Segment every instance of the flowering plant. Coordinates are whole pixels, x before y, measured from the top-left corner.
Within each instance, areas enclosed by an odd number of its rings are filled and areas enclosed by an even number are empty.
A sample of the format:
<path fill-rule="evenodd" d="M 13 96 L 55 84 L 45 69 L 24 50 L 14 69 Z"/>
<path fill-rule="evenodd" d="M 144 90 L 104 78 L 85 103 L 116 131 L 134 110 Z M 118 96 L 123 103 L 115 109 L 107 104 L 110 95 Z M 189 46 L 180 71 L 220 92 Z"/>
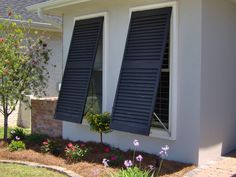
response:
<path fill-rule="evenodd" d="M 65 154 L 68 162 L 77 162 L 81 160 L 87 155 L 88 151 L 88 149 L 84 146 L 82 147 L 78 145 L 74 145 L 71 143 L 69 143 L 65 149 Z"/>
<path fill-rule="evenodd" d="M 58 142 L 57 142 L 53 140 L 47 139 L 43 141 L 40 149 L 42 153 L 50 153 L 54 155 L 59 155 L 61 150 L 61 149 Z"/>
<path fill-rule="evenodd" d="M 160 152 L 159 155 L 161 159 L 161 161 L 157 170 L 156 172 L 156 168 L 154 166 L 150 165 L 145 169 L 143 170 L 141 166 L 141 161 L 142 163 L 143 159 L 142 155 L 139 154 L 139 155 L 135 157 L 135 153 L 140 144 L 138 140 L 134 140 L 133 143 L 134 147 L 133 157 L 133 161 L 129 160 L 125 160 L 124 163 L 125 169 L 122 169 L 116 173 L 115 174 L 113 173 L 110 174 L 110 177 L 148 177 L 154 177 L 155 174 L 156 176 L 157 177 L 158 177 L 159 174 L 163 164 L 164 158 L 168 156 L 168 155 L 167 151 L 169 150 L 169 146 L 165 145 L 167 146 L 162 147 Z M 104 165 L 105 166 L 106 164 L 106 167 L 109 166 L 108 161 L 109 163 L 109 159 Z M 139 167 L 136 165 L 135 164 L 135 160 L 139 163 Z"/>
<path fill-rule="evenodd" d="M 87 120 L 90 125 L 90 129 L 93 131 L 98 132 L 100 135 L 100 143 L 103 143 L 103 136 L 102 138 L 103 133 L 109 133 L 111 131 L 109 125 L 110 127 L 111 118 L 110 113 L 106 112 L 102 114 L 95 114 L 90 112 L 89 111 L 86 115 Z"/>
<path fill-rule="evenodd" d="M 12 129 L 10 132 L 10 140 L 17 140 L 15 141 L 23 140 L 25 138 L 26 134 L 22 128 L 14 128 L 16 129 Z"/>
<path fill-rule="evenodd" d="M 115 167 L 113 166 L 118 166 L 124 161 L 124 157 L 122 153 L 118 150 L 112 149 L 111 148 L 109 153 L 105 153 L 104 156 L 104 158 L 108 160 L 108 163 L 106 163 L 110 166 Z"/>
<path fill-rule="evenodd" d="M 31 28 L 31 21 L 33 20 L 22 19 L 22 17 L 14 14 L 10 9 L 7 18 L 2 18 L 0 25 L 0 98 L 0 111 L 4 117 L 4 140 L 7 141 L 8 118 L 16 108 L 16 107 L 20 101 L 29 104 L 28 100 L 25 96 L 31 94 L 36 96 L 40 96 L 44 94 L 44 90 L 47 86 L 47 82 L 49 77 L 48 68 L 49 61 L 51 50 L 47 48 L 46 39 L 41 35 L 39 35 L 36 31 L 35 34 Z M 8 20 L 13 19 L 15 20 Z"/>

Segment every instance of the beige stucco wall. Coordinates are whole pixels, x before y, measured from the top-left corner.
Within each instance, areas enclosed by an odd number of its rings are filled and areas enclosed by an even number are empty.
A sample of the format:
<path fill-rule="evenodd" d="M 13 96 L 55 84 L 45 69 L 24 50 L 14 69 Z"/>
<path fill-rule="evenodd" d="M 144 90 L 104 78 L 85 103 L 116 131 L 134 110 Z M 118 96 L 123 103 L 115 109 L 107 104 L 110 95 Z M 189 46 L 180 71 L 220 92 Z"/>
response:
<path fill-rule="evenodd" d="M 62 62 L 63 64 L 62 57 L 62 33 L 58 32 L 39 31 L 39 34 L 41 34 L 49 38 L 48 43 L 48 47 L 53 50 L 52 51 L 52 55 L 50 61 L 50 65 L 48 66 L 48 70 L 50 74 L 50 78 L 48 81 L 48 88 L 44 91 L 46 91 L 47 96 L 58 96 L 58 83 L 61 82 L 62 74 Z M 9 122 L 9 126 L 13 127 L 17 125 L 20 125 L 26 127 L 30 127 L 31 121 L 31 113 L 30 109 L 25 109 L 25 106 L 26 107 L 24 103 L 20 103 L 17 107 L 15 111 L 10 115 Z M 3 126 L 3 117 L 0 113 L 0 126 Z M 56 64 L 56 67 L 52 66 Z"/>
<path fill-rule="evenodd" d="M 200 163 L 207 161 L 209 159 L 219 156 L 228 152 L 236 147 L 236 140 L 235 136 L 236 132 L 235 128 L 236 122 L 236 96 L 235 92 L 236 88 L 236 72 L 235 68 L 236 64 L 236 4 L 230 1 L 220 0 L 203 0 L 202 33 L 202 59 L 201 70 L 202 74 L 201 83 L 201 114 L 200 129 L 201 127 L 200 136 L 200 150 L 199 159 Z"/>
<path fill-rule="evenodd" d="M 200 123 L 200 82 L 201 76 L 200 72 L 201 64 L 201 29 L 201 4 L 201 0 L 178 0 L 178 39 L 178 65 L 177 88 L 178 92 L 177 105 L 177 129 L 176 140 L 169 140 L 138 135 L 115 131 L 105 136 L 104 141 L 118 147 L 125 149 L 132 148 L 132 141 L 136 138 L 140 140 L 141 145 L 139 150 L 143 150 L 152 153 L 158 154 L 162 146 L 167 144 L 171 147 L 168 158 L 171 159 L 185 162 L 198 163 L 198 155 Z M 63 59 L 66 61 L 73 28 L 74 17 L 92 14 L 102 12 L 107 12 L 109 17 L 108 52 L 109 61 L 107 62 L 106 85 L 107 89 L 106 94 L 106 103 L 104 110 L 111 112 L 121 65 L 127 33 L 129 21 L 129 8 L 142 5 L 156 4 L 163 2 L 171 2 L 160 0 L 147 0 L 143 1 L 137 0 L 128 0 L 124 1 L 116 0 L 95 0 L 92 2 L 88 2 L 78 5 L 69 6 L 62 9 L 64 16 L 64 29 L 63 46 L 64 52 Z M 71 123 L 67 122 L 63 122 L 63 137 L 74 140 L 95 141 L 99 140 L 98 135 L 90 131 L 88 126 Z"/>

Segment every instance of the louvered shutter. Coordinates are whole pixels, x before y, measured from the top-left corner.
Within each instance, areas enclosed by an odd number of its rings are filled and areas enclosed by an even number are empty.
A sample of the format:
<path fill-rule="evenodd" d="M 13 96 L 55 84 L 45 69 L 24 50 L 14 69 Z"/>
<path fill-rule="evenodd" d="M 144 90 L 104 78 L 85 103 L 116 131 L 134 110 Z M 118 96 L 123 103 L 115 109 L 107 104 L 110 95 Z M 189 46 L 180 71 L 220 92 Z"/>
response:
<path fill-rule="evenodd" d="M 103 17 L 98 17 L 98 18 L 76 21 L 75 24 L 71 42 L 68 56 L 63 79 L 56 110 L 55 115 L 56 119 L 70 122 L 81 123 L 82 121 L 86 99 L 88 92 L 89 84 L 95 61 L 99 39 L 101 38 L 103 29 Z"/>
<path fill-rule="evenodd" d="M 112 129 L 145 135 L 149 135 L 153 112 L 154 110 L 156 98 L 164 55 L 165 48 L 170 27 L 170 22 L 172 7 L 142 11 L 132 13 L 126 45 L 117 90 L 113 108 L 111 127 Z"/>

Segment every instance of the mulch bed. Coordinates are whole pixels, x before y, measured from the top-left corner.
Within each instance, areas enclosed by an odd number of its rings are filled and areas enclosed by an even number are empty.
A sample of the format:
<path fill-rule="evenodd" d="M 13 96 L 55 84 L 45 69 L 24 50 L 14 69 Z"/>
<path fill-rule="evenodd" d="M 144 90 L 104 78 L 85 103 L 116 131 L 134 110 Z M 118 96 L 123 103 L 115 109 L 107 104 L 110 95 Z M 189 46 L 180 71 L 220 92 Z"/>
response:
<path fill-rule="evenodd" d="M 129 151 L 125 152 L 115 148 L 113 148 L 108 145 L 102 145 L 97 143 L 91 142 L 71 142 L 74 144 L 82 145 L 89 149 L 89 153 L 83 161 L 76 163 L 68 163 L 65 156 L 64 151 L 66 146 L 70 141 L 59 139 L 52 139 L 55 141 L 61 146 L 59 152 L 56 153 L 56 155 L 48 154 L 44 154 L 40 152 L 40 148 L 42 144 L 42 141 L 37 140 L 37 142 L 33 141 L 26 141 L 27 150 L 20 151 L 16 152 L 11 152 L 7 149 L 7 145 L 0 139 L 0 159 L 18 160 L 25 161 L 40 163 L 47 165 L 53 165 L 60 166 L 69 170 L 71 170 L 85 177 L 90 177 L 92 176 L 97 177 L 106 176 L 110 172 L 117 172 L 120 168 L 124 168 L 123 164 L 123 160 L 129 159 L 132 160 L 133 155 L 133 151 Z M 161 172 L 160 176 L 169 177 L 182 177 L 186 173 L 195 168 L 195 166 L 187 164 L 171 161 L 165 160 Z M 154 166 L 158 165 L 159 160 L 158 156 L 142 152 L 136 152 L 136 155 L 141 154 L 143 157 L 142 167 L 147 167 L 149 164 Z M 119 156 L 119 161 L 112 166 L 114 167 L 105 168 L 102 163 L 102 158 L 109 158 L 114 155 L 117 157 Z"/>

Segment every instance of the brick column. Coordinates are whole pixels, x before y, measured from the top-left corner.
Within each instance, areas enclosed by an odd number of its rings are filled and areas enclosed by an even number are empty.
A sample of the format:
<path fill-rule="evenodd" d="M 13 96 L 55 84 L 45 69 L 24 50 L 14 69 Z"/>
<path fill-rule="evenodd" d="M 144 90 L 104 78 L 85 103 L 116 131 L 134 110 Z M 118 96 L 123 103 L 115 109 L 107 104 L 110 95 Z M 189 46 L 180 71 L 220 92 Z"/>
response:
<path fill-rule="evenodd" d="M 51 137 L 62 137 L 62 121 L 60 121 L 53 119 L 54 114 L 56 106 L 57 101 L 57 97 L 48 97 L 46 98 L 32 98 L 31 101 L 32 110 L 31 111 L 31 127 L 32 133 L 39 134 L 45 134 L 50 136 Z"/>

